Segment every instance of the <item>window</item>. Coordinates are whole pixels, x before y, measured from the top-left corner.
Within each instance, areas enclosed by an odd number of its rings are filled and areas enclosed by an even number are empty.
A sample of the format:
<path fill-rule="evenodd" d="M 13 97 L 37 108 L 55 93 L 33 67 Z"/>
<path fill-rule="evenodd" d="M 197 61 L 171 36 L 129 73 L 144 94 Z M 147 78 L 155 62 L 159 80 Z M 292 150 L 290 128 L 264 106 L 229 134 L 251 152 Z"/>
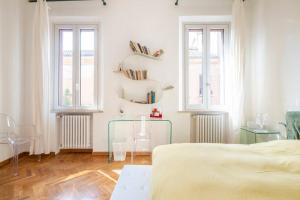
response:
<path fill-rule="evenodd" d="M 98 56 L 97 48 L 98 44 L 97 40 L 98 30 L 96 25 L 57 25 L 55 28 L 55 59 L 56 63 L 55 82 L 55 88 L 54 93 L 56 109 L 97 109 L 98 99 L 98 78 L 97 74 L 98 70 L 97 66 Z"/>
<path fill-rule="evenodd" d="M 200 110 L 198 109 L 216 110 L 225 106 L 225 69 L 227 58 L 227 50 L 229 37 L 228 34 L 228 25 L 200 25 L 196 24 L 190 25 L 184 24 L 184 71 L 184 93 L 185 109 L 188 110 Z"/>

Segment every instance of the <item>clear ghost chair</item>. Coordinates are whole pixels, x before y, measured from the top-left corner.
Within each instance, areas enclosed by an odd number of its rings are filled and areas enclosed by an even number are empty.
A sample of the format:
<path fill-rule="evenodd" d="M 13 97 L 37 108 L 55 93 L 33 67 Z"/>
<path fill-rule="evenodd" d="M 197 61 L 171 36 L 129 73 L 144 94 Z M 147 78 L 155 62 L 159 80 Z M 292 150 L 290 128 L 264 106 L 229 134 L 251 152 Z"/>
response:
<path fill-rule="evenodd" d="M 151 150 L 151 136 L 147 130 L 146 123 L 147 123 L 146 118 L 146 116 L 141 116 L 140 126 L 140 130 L 136 133 L 134 130 L 135 133 L 133 137 L 133 145 L 131 151 L 131 162 L 133 162 L 134 154 L 135 153 L 138 151 L 142 153 L 143 152 L 150 152 Z"/>
<path fill-rule="evenodd" d="M 18 175 L 18 157 L 20 152 L 25 150 L 20 148 L 25 147 L 27 144 L 29 149 L 29 147 L 34 138 L 32 137 L 26 136 L 22 136 L 17 133 L 16 128 L 15 122 L 12 117 L 9 116 L 5 114 L 0 113 L 0 144 L 8 144 L 11 150 L 13 155 L 12 159 L 13 167 L 13 171 L 14 175 Z M 39 158 L 37 159 L 40 159 L 40 155 Z"/>

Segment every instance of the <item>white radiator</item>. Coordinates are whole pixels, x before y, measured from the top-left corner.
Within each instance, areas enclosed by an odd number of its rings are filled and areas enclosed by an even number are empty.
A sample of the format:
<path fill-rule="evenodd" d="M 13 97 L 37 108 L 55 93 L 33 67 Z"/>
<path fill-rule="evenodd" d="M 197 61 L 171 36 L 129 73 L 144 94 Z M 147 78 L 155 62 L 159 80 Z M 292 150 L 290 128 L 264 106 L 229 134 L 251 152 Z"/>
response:
<path fill-rule="evenodd" d="M 203 114 L 199 115 L 194 115 L 195 124 L 196 138 L 196 142 L 201 143 L 222 143 L 224 142 L 225 130 L 225 116 L 222 114 Z"/>
<path fill-rule="evenodd" d="M 61 127 L 60 134 L 61 132 L 60 143 L 60 148 L 63 149 L 87 149 L 91 148 L 91 116 L 89 115 L 62 115 L 61 118 L 60 129 Z"/>

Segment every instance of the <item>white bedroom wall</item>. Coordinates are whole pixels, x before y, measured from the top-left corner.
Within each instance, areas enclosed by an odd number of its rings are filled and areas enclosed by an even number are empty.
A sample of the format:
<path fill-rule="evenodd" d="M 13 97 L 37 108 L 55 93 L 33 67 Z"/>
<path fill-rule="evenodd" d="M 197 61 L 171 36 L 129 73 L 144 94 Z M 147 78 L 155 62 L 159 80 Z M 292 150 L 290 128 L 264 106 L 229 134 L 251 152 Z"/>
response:
<path fill-rule="evenodd" d="M 300 95 L 299 91 L 300 81 L 299 77 L 300 71 L 299 63 L 300 31 L 300 1 L 296 0 L 253 0 L 247 1 L 248 7 L 249 24 L 251 31 L 250 35 L 251 39 L 250 43 L 251 47 L 251 51 L 248 58 L 247 73 L 249 82 L 248 89 L 248 119 L 254 119 L 256 113 L 268 113 L 274 123 L 284 120 L 286 110 L 300 110 Z"/>
<path fill-rule="evenodd" d="M 129 40 L 138 41 L 147 45 L 152 49 L 157 49 L 161 48 L 165 50 L 164 54 L 161 61 L 143 60 L 143 58 L 136 62 L 146 63 L 153 79 L 174 85 L 175 89 L 165 93 L 160 105 L 164 113 L 165 117 L 173 121 L 173 142 L 189 142 L 190 138 L 190 113 L 178 113 L 178 66 L 179 16 L 214 15 L 227 15 L 231 13 L 231 6 L 232 0 L 198 0 L 182 1 L 178 7 L 174 6 L 175 1 L 147 0 L 107 0 L 108 5 L 104 8 L 99 0 L 94 1 L 78 2 L 53 2 L 48 4 L 51 8 L 50 12 L 51 16 L 57 18 L 62 17 L 90 17 L 100 19 L 102 34 L 102 61 L 104 69 L 104 112 L 100 113 L 94 114 L 93 128 L 94 136 L 93 134 L 94 151 L 99 152 L 103 152 L 107 151 L 107 124 L 110 119 L 119 114 L 119 109 L 121 105 L 127 114 L 149 114 L 151 107 L 143 105 L 137 105 L 122 101 L 118 98 L 116 90 L 121 83 L 120 77 L 112 72 L 119 63 L 132 52 L 128 46 Z M 26 4 L 27 21 L 26 26 L 29 33 L 34 4 Z M 27 83 L 26 91 L 29 95 L 26 105 L 30 106 L 30 87 Z M 27 71 L 26 80 L 30 80 L 30 75 Z M 161 130 L 156 129 L 157 134 L 163 134 Z M 30 46 L 30 37 L 28 36 L 27 42 Z M 26 53 L 31 51 L 27 48 Z M 29 61 L 26 65 L 30 65 Z"/>
<path fill-rule="evenodd" d="M 23 40 L 24 29 L 23 28 L 23 9 L 24 1 L 14 0 L 7 1 L 0 1 L 0 113 L 5 113 L 11 115 L 16 121 L 17 125 L 23 125 L 23 100 L 24 92 L 23 85 L 24 81 L 23 72 L 24 68 L 23 61 L 24 57 L 23 56 L 24 51 Z M 10 157 L 11 153 L 7 145 L 0 144 L 0 162 Z"/>
<path fill-rule="evenodd" d="M 166 117 L 171 119 L 174 125 L 174 142 L 189 142 L 190 114 L 177 112 L 178 106 L 178 22 L 179 16 L 210 15 L 227 15 L 231 13 L 231 0 L 197 0 L 183 1 L 179 7 L 175 7 L 173 1 L 145 0 L 108 0 L 108 6 L 104 8 L 98 0 L 97 1 L 75 2 L 65 2 L 49 3 L 51 16 L 91 17 L 100 19 L 102 31 L 102 38 L 104 77 L 104 112 L 94 114 L 94 151 L 107 151 L 107 123 L 113 116 L 117 115 L 120 105 L 130 114 L 148 114 L 150 107 L 139 105 L 135 105 L 121 101 L 117 96 L 115 91 L 120 82 L 119 77 L 111 72 L 115 66 L 130 53 L 128 45 L 128 40 L 135 40 L 144 43 L 153 49 L 162 47 L 166 52 L 161 62 L 147 61 L 149 67 L 153 76 L 164 83 L 170 83 L 174 85 L 175 89 L 166 93 L 161 103 L 162 108 Z M 258 112 L 265 112 L 269 114 L 274 122 L 284 119 L 285 110 L 300 109 L 300 93 L 298 92 L 300 68 L 298 63 L 300 42 L 299 38 L 300 32 L 300 13 L 298 12 L 300 1 L 296 0 L 247 0 L 250 33 L 249 38 L 250 49 L 247 64 L 247 78 L 248 82 L 247 91 L 247 112 L 248 119 L 253 119 Z M 28 126 L 32 125 L 31 111 L 33 106 L 31 102 L 31 79 L 30 62 L 32 38 L 31 37 L 33 10 L 34 4 L 19 0 L 11 0 L 7 1 L 0 1 L 0 112 L 8 113 L 16 119 L 18 124 Z M 0 162 L 8 157 L 9 153 L 8 148 L 2 145 L 0 149 Z"/>

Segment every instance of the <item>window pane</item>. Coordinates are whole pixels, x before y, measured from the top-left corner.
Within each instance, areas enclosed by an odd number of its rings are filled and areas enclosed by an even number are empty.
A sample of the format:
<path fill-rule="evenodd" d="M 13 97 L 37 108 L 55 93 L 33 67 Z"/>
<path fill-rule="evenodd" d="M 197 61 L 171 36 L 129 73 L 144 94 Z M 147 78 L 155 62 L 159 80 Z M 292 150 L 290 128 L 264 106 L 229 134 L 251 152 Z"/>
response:
<path fill-rule="evenodd" d="M 81 30 L 80 33 L 80 40 L 81 38 L 80 47 L 80 59 L 81 67 L 80 65 L 81 75 L 81 93 L 80 97 L 82 106 L 92 106 L 95 104 L 94 99 L 95 94 L 94 96 L 95 87 L 94 89 L 95 77 L 95 31 L 93 30 Z"/>
<path fill-rule="evenodd" d="M 209 77 L 208 77 L 210 85 L 209 94 L 210 104 L 213 105 L 219 105 L 224 104 L 224 31 L 223 29 L 217 30 L 216 29 L 210 31 L 210 51 L 209 55 L 210 57 L 209 61 L 210 65 L 209 72 Z"/>
<path fill-rule="evenodd" d="M 61 79 L 60 77 L 61 83 L 61 88 L 60 86 L 61 92 L 60 90 L 61 95 L 59 95 L 61 98 L 59 103 L 63 106 L 72 106 L 73 102 L 72 101 L 73 91 L 72 87 L 73 83 L 73 68 L 72 70 L 73 62 L 73 34 L 72 30 L 60 30 L 60 46 L 61 44 L 60 51 L 60 65 Z"/>
<path fill-rule="evenodd" d="M 192 105 L 203 104 L 203 30 L 199 29 L 189 29 L 188 32 L 189 39 L 188 43 L 189 47 L 188 56 L 188 85 L 189 91 L 188 104 Z"/>

